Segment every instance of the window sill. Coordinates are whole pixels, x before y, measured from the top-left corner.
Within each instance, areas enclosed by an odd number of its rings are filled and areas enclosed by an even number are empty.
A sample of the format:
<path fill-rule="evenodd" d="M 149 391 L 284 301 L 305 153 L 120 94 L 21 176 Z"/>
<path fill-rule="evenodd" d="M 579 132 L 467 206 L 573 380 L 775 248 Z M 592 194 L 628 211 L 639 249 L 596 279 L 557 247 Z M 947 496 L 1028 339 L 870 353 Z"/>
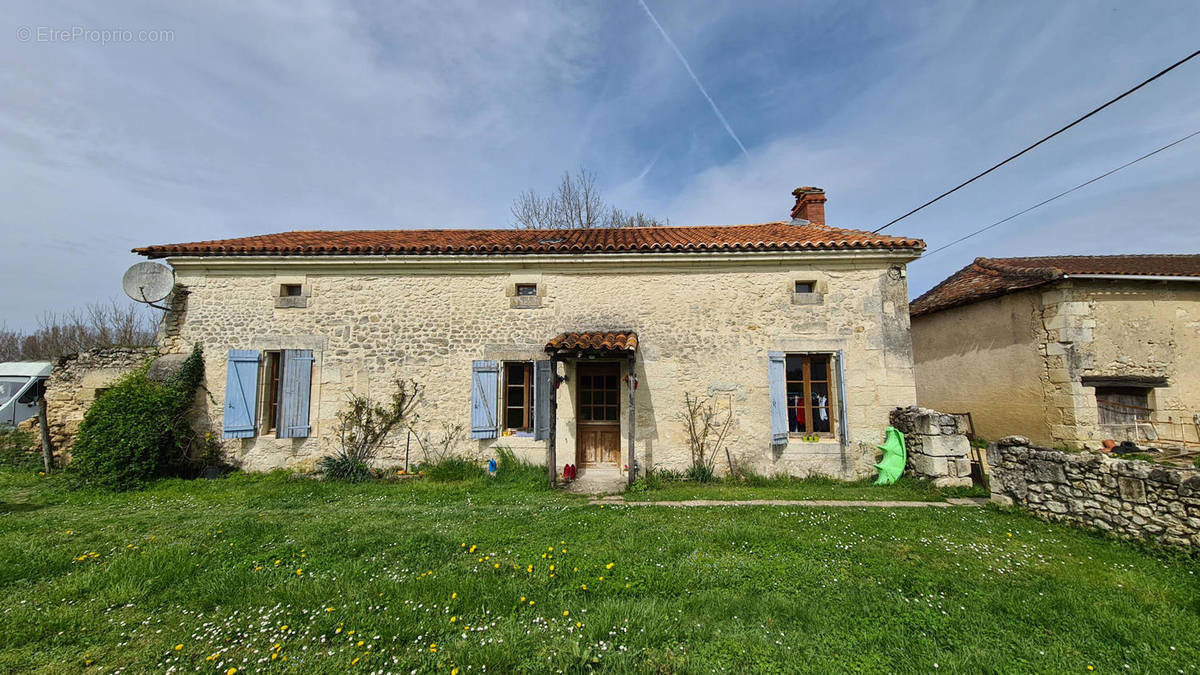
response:
<path fill-rule="evenodd" d="M 797 305 L 819 305 L 823 304 L 824 293 L 811 292 L 813 293 L 792 293 L 792 304 Z"/>
<path fill-rule="evenodd" d="M 515 309 L 534 309 L 542 307 L 542 300 L 541 296 L 512 296 L 510 299 L 510 308 Z"/>
<path fill-rule="evenodd" d="M 307 308 L 308 297 L 304 296 L 286 296 L 275 298 L 274 308 Z"/>

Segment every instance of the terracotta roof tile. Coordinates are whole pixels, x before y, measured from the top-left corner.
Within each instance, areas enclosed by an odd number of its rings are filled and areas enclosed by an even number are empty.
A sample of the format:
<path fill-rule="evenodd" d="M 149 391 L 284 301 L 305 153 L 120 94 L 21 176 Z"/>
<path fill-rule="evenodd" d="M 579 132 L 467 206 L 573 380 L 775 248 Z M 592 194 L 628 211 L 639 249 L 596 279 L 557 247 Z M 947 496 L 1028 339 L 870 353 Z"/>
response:
<path fill-rule="evenodd" d="M 1154 254 L 1150 255 L 1078 256 L 1021 257 L 1015 258 L 978 258 L 937 285 L 911 303 L 910 313 L 913 317 L 1049 283 L 1068 275 L 1112 274 L 1146 276 L 1179 276 L 1200 277 L 1200 255 L 1181 255 Z"/>
<path fill-rule="evenodd" d="M 597 351 L 618 351 L 635 352 L 637 347 L 637 334 L 631 331 L 617 332 L 607 332 L 592 331 L 588 332 L 571 332 L 558 335 L 547 343 L 545 351 L 570 350 Z"/>
<path fill-rule="evenodd" d="M 920 239 L 886 236 L 858 230 L 776 222 L 753 225 L 641 227 L 575 230 L 455 229 L 431 230 L 354 230 L 296 231 L 239 238 L 141 247 L 132 251 L 150 258 L 174 256 L 227 256 L 447 254 L 609 253 L 628 252 L 747 251 L 925 248 Z"/>

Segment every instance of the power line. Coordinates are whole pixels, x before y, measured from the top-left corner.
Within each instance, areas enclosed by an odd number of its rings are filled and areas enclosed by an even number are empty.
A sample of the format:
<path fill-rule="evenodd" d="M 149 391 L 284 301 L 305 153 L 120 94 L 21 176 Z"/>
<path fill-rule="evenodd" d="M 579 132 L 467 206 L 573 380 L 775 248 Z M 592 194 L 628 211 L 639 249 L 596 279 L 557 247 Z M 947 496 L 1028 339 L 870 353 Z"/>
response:
<path fill-rule="evenodd" d="M 887 223 L 873 232 L 877 233 L 927 207 L 1025 154 L 1035 148 L 1086 120 L 1101 111 L 1133 93 L 1200 54 L 1200 50 L 1197 50 L 1135 86 L 1129 89 L 1079 118 L 1029 146 L 945 192 Z"/>
<path fill-rule="evenodd" d="M 943 250 L 1000 225 L 1073 192 L 1118 172 L 1141 161 L 1157 154 L 1200 134 L 1200 129 L 1173 142 L 1159 148 L 1089 180 L 985 227 L 968 234 L 925 254 L 921 259 L 924 259 Z"/>

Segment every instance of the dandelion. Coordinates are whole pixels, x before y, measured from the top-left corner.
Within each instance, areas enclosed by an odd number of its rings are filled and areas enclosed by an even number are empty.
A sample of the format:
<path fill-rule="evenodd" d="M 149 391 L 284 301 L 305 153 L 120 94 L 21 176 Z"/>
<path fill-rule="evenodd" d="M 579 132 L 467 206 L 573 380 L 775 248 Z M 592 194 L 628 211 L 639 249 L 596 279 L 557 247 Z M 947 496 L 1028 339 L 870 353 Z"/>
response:
<path fill-rule="evenodd" d="M 494 566 L 494 568 L 498 569 L 500 567 L 499 563 L 495 563 Z"/>
<path fill-rule="evenodd" d="M 237 672 L 237 668 L 235 667 L 231 667 L 226 671 L 226 675 L 233 675 Z"/>
<path fill-rule="evenodd" d="M 533 565 L 531 564 L 529 565 L 528 566 L 527 571 L 528 573 L 532 573 L 533 569 Z"/>
<path fill-rule="evenodd" d="M 469 549 L 468 551 L 469 553 L 473 553 L 476 551 L 477 547 L 476 545 L 472 545 Z"/>
<path fill-rule="evenodd" d="M 565 610 L 564 609 L 563 614 L 564 617 L 569 616 L 569 610 Z"/>
<path fill-rule="evenodd" d="M 521 595 L 520 602 L 523 603 L 526 601 L 526 597 Z"/>
<path fill-rule="evenodd" d="M 437 647 L 436 643 L 432 643 L 430 646 L 430 652 L 436 653 L 437 651 Z"/>
<path fill-rule="evenodd" d="M 527 603 L 531 606 L 533 606 L 535 603 L 535 601 L 533 600 L 531 600 Z"/>
<path fill-rule="evenodd" d="M 450 622 L 452 623 L 456 622 L 457 618 L 455 616 L 451 616 L 453 617 L 450 617 Z"/>
<path fill-rule="evenodd" d="M 302 575 L 303 571 L 302 569 L 297 569 L 296 572 L 297 575 L 300 576 Z"/>
<path fill-rule="evenodd" d="M 583 590 L 587 590 L 587 588 L 586 584 L 581 584 L 581 589 Z"/>
<path fill-rule="evenodd" d="M 457 593 L 455 592 L 453 592 L 451 598 L 452 599 L 456 599 L 457 597 Z"/>
<path fill-rule="evenodd" d="M 360 657 L 356 657 L 351 661 L 351 665 L 355 665 L 360 659 Z"/>
<path fill-rule="evenodd" d="M 278 559 L 274 561 L 274 563 L 276 566 L 280 565 L 282 561 L 281 559 Z"/>
<path fill-rule="evenodd" d="M 453 668 L 451 671 L 451 675 L 458 675 L 459 669 L 457 668 Z"/>
<path fill-rule="evenodd" d="M 179 651 L 182 650 L 183 646 L 183 644 L 177 644 L 174 648 L 175 651 Z"/>
<path fill-rule="evenodd" d="M 326 610 L 326 612 L 331 612 L 335 611 L 335 608 L 333 607 L 327 607 Z"/>
<path fill-rule="evenodd" d="M 288 627 L 288 625 L 282 625 L 280 629 L 282 631 L 287 631 Z"/>
<path fill-rule="evenodd" d="M 582 623 L 578 621 L 574 624 L 576 628 L 580 628 L 582 625 Z"/>
<path fill-rule="evenodd" d="M 356 646 L 360 647 L 363 646 L 364 642 L 363 640 L 359 640 L 356 644 Z"/>
<path fill-rule="evenodd" d="M 554 571 L 555 570 L 555 566 L 554 565 L 550 565 L 549 568 L 550 571 Z"/>

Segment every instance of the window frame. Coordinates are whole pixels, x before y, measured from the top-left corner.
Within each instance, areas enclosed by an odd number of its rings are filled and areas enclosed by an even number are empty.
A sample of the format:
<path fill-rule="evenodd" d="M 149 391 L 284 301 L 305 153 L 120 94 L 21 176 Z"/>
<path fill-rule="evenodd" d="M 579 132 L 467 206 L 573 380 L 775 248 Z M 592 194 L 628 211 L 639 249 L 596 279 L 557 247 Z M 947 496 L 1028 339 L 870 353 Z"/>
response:
<path fill-rule="evenodd" d="M 538 284 L 533 282 L 519 282 L 514 284 L 514 295 L 517 297 L 538 297 Z M 530 292 L 521 292 L 524 290 L 532 291 Z"/>
<path fill-rule="evenodd" d="M 280 285 L 280 292 L 279 297 L 303 297 L 303 284 L 295 283 L 285 283 Z"/>
<path fill-rule="evenodd" d="M 503 361 L 502 366 L 501 391 L 501 413 L 500 427 L 502 431 L 510 431 L 523 434 L 527 433 L 533 434 L 535 430 L 533 391 L 534 366 L 532 361 Z M 519 427 L 509 426 L 509 410 L 521 409 L 523 426 Z M 513 389 L 519 386 L 524 400 L 520 405 L 512 405 L 509 400 Z M 510 384 L 510 369 L 519 368 L 523 371 L 521 383 L 516 385 Z"/>
<path fill-rule="evenodd" d="M 264 350 L 261 357 L 262 371 L 260 375 L 261 389 L 261 399 L 259 427 L 261 435 L 278 434 L 279 410 L 282 398 L 283 350 Z"/>
<path fill-rule="evenodd" d="M 794 280 L 793 292 L 799 294 L 809 294 L 816 293 L 817 289 L 817 285 L 816 281 L 802 280 Z M 801 285 L 807 286 L 807 290 L 800 290 Z"/>
<path fill-rule="evenodd" d="M 838 388 L 836 364 L 837 352 L 785 352 L 784 357 L 784 402 L 788 425 L 788 436 L 799 438 L 817 436 L 824 440 L 837 440 L 840 421 L 838 417 Z M 802 392 L 805 421 L 803 430 L 793 431 L 791 426 L 795 416 L 795 408 L 790 405 L 791 385 L 799 384 Z M 825 379 L 815 381 L 812 377 L 812 357 L 825 357 Z M 814 384 L 826 384 L 826 403 L 822 406 L 813 406 L 812 401 L 812 389 Z M 814 430 L 814 411 L 826 410 L 828 431 Z M 789 362 L 795 359 L 801 360 L 801 380 L 795 380 L 788 377 L 791 371 Z"/>

